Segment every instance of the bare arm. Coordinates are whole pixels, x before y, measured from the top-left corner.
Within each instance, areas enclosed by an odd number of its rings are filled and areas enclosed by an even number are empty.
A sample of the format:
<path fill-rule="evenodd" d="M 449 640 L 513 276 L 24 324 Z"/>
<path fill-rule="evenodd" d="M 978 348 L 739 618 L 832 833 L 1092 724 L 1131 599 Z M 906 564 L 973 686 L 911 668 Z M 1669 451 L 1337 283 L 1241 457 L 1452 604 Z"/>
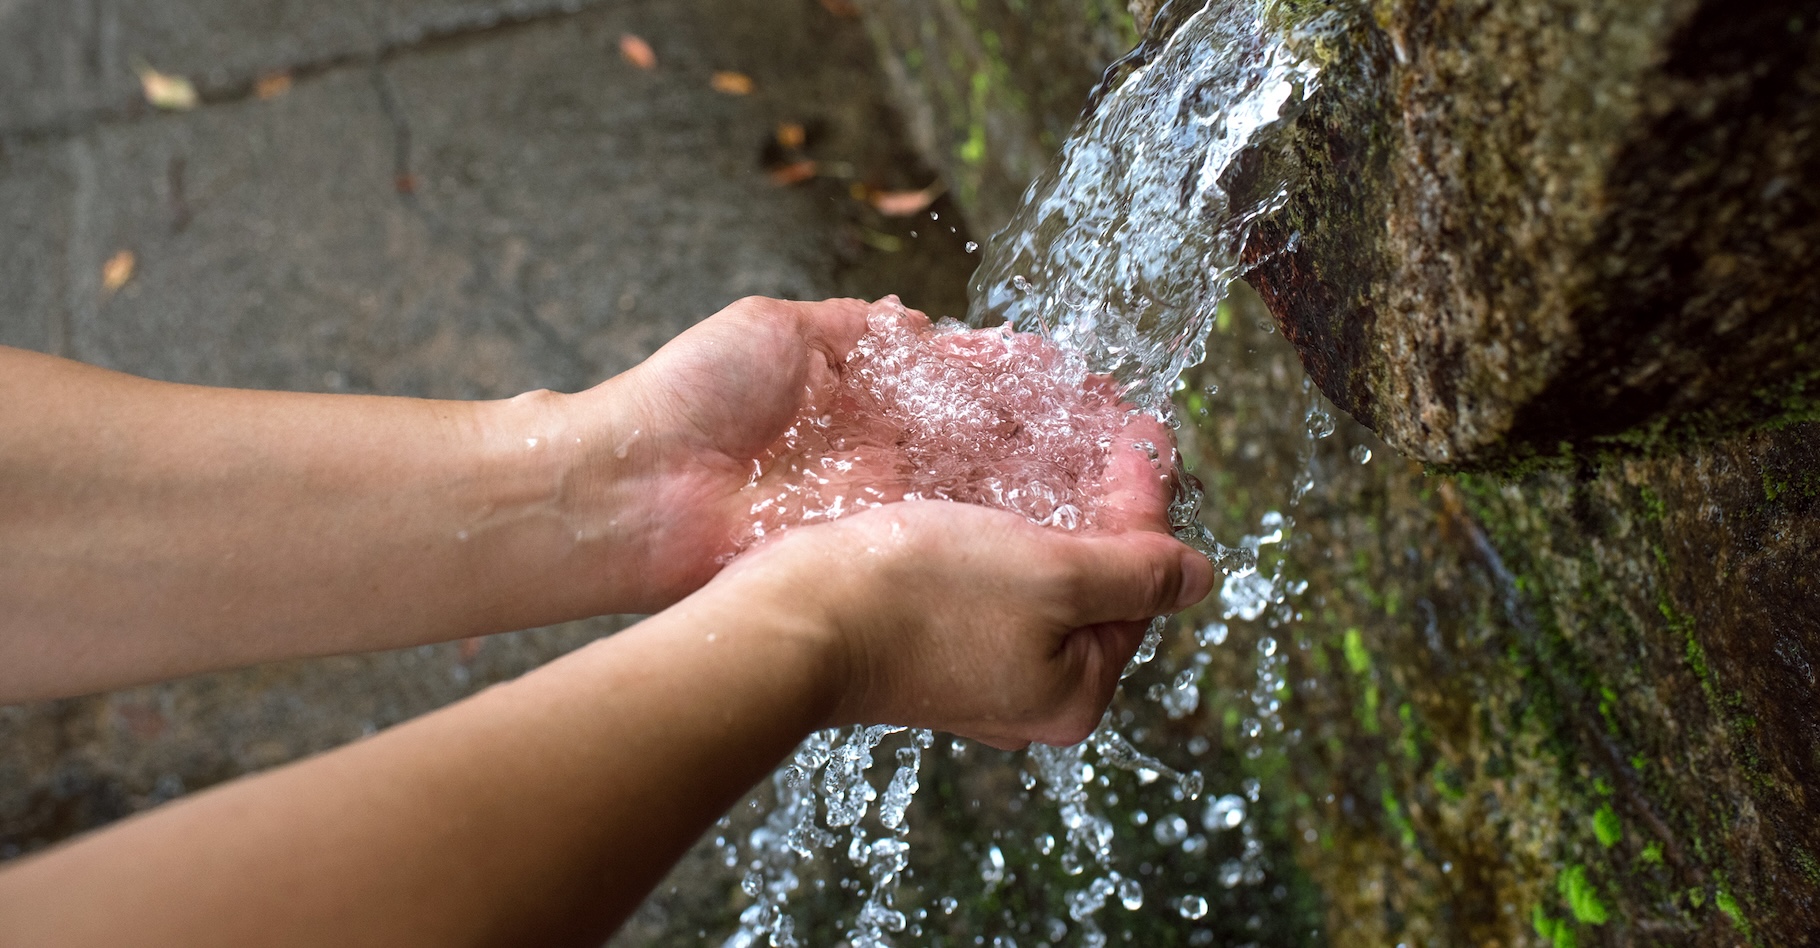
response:
<path fill-rule="evenodd" d="M 748 299 L 704 322 L 645 365 L 580 394 L 533 393 L 497 403 L 243 391 L 153 382 L 39 354 L 0 348 L 0 704 L 56 697 L 280 658 L 377 649 L 497 632 L 606 613 L 657 611 L 712 577 L 739 513 L 733 498 L 755 456 L 786 424 L 804 392 L 864 330 L 864 304 L 852 300 L 810 304 Z"/>
<path fill-rule="evenodd" d="M 475 698 L 329 754 L 172 804 L 0 872 L 0 944 L 296 945 L 598 944 L 710 822 L 812 729 L 859 720 L 939 728 L 1011 747 L 1033 739 L 1065 744 L 1086 736 L 1105 705 L 1149 615 L 1178 609 L 1205 594 L 1213 579 L 1204 559 L 1157 532 L 1084 539 L 1045 531 L 1006 513 L 932 502 L 900 505 L 794 533 L 740 561 L 696 594 L 656 617 Z"/>

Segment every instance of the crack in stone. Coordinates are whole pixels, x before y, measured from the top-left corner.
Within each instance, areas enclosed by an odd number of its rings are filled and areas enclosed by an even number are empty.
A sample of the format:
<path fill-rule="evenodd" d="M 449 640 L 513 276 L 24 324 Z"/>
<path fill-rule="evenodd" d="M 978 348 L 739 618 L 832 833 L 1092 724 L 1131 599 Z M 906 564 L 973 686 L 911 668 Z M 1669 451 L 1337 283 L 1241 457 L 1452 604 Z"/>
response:
<path fill-rule="evenodd" d="M 202 107 L 239 103 L 256 97 L 259 78 L 279 71 L 299 82 L 351 67 L 382 65 L 399 58 L 482 36 L 511 32 L 540 23 L 572 17 L 605 6 L 604 0 L 561 0 L 553 4 L 504 10 L 480 8 L 445 17 L 432 24 L 404 27 L 383 36 L 370 48 L 338 51 L 274 64 L 245 74 L 214 82 L 193 77 Z M 74 137 L 99 127 L 132 122 L 161 114 L 138 95 L 108 103 L 81 107 L 51 120 L 0 128 L 0 148 Z M 105 46 L 117 45 L 107 41 L 104 28 L 93 39 Z M 113 72 L 104 62 L 103 72 Z M 95 19 L 109 19 L 105 13 Z"/>

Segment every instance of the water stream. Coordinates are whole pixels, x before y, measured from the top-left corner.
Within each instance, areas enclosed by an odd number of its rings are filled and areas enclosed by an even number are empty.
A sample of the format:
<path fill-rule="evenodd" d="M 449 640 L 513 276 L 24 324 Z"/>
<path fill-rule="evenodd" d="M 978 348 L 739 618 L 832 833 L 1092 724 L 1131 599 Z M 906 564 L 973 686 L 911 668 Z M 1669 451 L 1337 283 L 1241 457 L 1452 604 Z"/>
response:
<path fill-rule="evenodd" d="M 1219 920 L 1208 893 L 1262 887 L 1264 902 L 1286 900 L 1252 810 L 1261 805 L 1259 784 L 1221 763 L 1234 752 L 1256 757 L 1285 731 L 1279 700 L 1286 685 L 1284 645 L 1305 585 L 1285 578 L 1281 553 L 1292 541 L 1295 505 L 1312 484 L 1314 445 L 1335 427 L 1319 396 L 1302 387 L 1306 443 L 1279 507 L 1258 512 L 1255 529 L 1222 541 L 1200 522 L 1200 491 L 1185 489 L 1171 513 L 1179 534 L 1209 554 L 1223 572 L 1218 618 L 1195 627 L 1158 620 L 1107 719 L 1089 740 L 1068 749 L 1035 746 L 1021 756 L 1004 755 L 922 731 L 870 726 L 813 735 L 775 775 L 759 809 L 725 819 L 718 842 L 748 901 L 725 948 L 846 943 L 858 948 L 906 944 L 1133 944 L 1136 917 L 1148 917 L 1194 944 L 1214 944 L 1217 922 L 1267 936 L 1269 919 Z M 973 325 L 1011 324 L 1083 353 L 1091 369 L 1115 377 L 1125 397 L 1174 424 L 1186 370 L 1205 360 L 1214 326 L 1233 312 L 1226 302 L 1252 225 L 1287 201 L 1297 175 L 1276 139 L 1320 82 L 1310 46 L 1322 23 L 1290 25 L 1276 4 L 1253 0 L 1180 3 L 1158 19 L 1173 28 L 1148 39 L 1114 69 L 1052 171 L 1032 186 L 1012 223 L 989 244 L 974 283 Z M 1212 753 L 1207 739 L 1155 740 L 1199 708 L 1211 651 L 1227 643 L 1230 622 L 1258 625 L 1247 715 L 1236 725 L 1245 746 Z M 924 842 L 915 830 L 919 789 L 933 778 L 941 796 L 980 816 L 972 838 L 957 840 L 954 826 Z M 1011 879 L 1053 877 L 1038 905 Z M 1168 654 L 1160 675 L 1138 667 Z M 915 867 L 939 865 L 924 885 Z M 1218 384 L 1200 378 L 1198 391 L 1211 396 Z"/>

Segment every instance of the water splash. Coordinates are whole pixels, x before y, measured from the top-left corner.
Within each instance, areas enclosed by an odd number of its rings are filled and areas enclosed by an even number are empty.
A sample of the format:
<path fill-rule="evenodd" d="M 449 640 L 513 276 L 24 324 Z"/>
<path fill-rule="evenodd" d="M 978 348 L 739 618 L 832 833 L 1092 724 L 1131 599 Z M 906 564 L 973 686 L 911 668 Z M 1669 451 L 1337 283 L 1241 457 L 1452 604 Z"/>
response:
<path fill-rule="evenodd" d="M 835 519 L 853 512 L 902 500 L 937 499 L 971 503 L 1018 513 L 1036 524 L 1068 530 L 1093 529 L 1102 517 L 1102 479 L 1114 449 L 1147 448 L 1156 462 L 1155 444 L 1124 434 L 1132 412 L 1104 377 L 1091 375 L 1077 354 L 1034 335 L 1001 328 L 971 330 L 951 320 L 935 325 L 889 296 L 871 306 L 868 331 L 859 341 L 830 390 L 819 392 L 759 461 L 746 488 L 752 520 L 742 548 L 795 525 Z"/>
<path fill-rule="evenodd" d="M 1284 205 L 1298 176 L 1297 165 L 1272 144 L 1318 86 L 1319 68 L 1273 20 L 1274 5 L 1250 0 L 1211 0 L 1168 37 L 1107 96 L 1064 145 L 1059 166 L 1032 185 L 1011 224 L 993 239 L 974 279 L 971 324 L 1006 324 L 1043 334 L 1085 354 L 1092 369 L 1115 376 L 1140 406 L 1166 412 L 1172 387 L 1184 369 L 1201 361 L 1216 308 L 1240 272 L 1243 244 L 1257 222 Z"/>
<path fill-rule="evenodd" d="M 1181 372 L 1202 360 L 1219 305 L 1239 272 L 1245 242 L 1256 222 L 1285 204 L 1298 176 L 1279 139 L 1320 81 L 1318 65 L 1302 51 L 1323 25 L 1290 28 L 1269 0 L 1210 0 L 1140 47 L 1064 147 L 1059 166 L 1032 186 L 1011 225 L 990 243 L 975 279 L 972 326 L 1010 325 L 1082 354 L 1081 370 L 1115 378 L 1120 396 L 1165 419 Z M 1120 865 L 1119 836 L 1109 810 L 1120 803 L 1107 770 L 1130 772 L 1139 793 L 1156 794 L 1156 816 L 1137 811 L 1157 845 L 1194 859 L 1232 853 L 1200 877 L 1224 889 L 1260 884 L 1267 876 L 1263 843 L 1249 813 L 1260 797 L 1256 780 L 1203 806 L 1196 822 L 1176 811 L 1202 796 L 1204 777 L 1144 752 L 1129 707 L 1107 717 L 1086 742 L 1069 748 L 1033 746 L 1024 757 L 1023 786 L 1051 812 L 1060 832 L 1039 837 L 1032 854 L 1071 881 L 1059 893 L 1061 913 L 1019 932 L 1099 948 L 1109 943 L 1102 921 L 1110 904 L 1132 913 L 1149 906 L 1194 925 L 1209 917 L 1211 890 L 1155 878 L 1149 898 L 1137 876 L 1154 869 Z M 919 936 L 923 908 L 908 916 L 895 902 L 912 857 L 905 823 L 930 737 L 919 731 L 895 754 L 900 765 L 881 795 L 868 780 L 876 749 L 892 729 L 814 735 L 774 780 L 777 806 L 748 841 L 750 905 L 728 947 L 797 945 L 789 912 L 803 862 L 846 841 L 847 863 L 865 874 L 853 884 L 865 897 L 846 934 L 850 944 L 876 948 Z M 1169 679 L 1144 693 L 1171 721 L 1196 712 L 1208 651 L 1227 642 L 1229 622 L 1262 623 L 1273 629 L 1292 621 L 1299 588 L 1282 575 L 1296 505 L 1313 481 L 1308 449 L 1285 511 L 1270 511 L 1234 546 L 1218 542 L 1198 521 L 1202 490 L 1192 478 L 1180 477 L 1170 524 L 1221 568 L 1224 619 L 1192 632 L 1199 651 Z M 1246 757 L 1262 753 L 1265 741 L 1282 732 L 1285 657 L 1276 638 L 1266 635 L 1257 642 L 1257 673 L 1237 735 Z M 956 894 L 988 893 L 1009 882 L 1020 868 L 997 842 L 980 851 L 974 892 L 941 892 L 933 904 L 943 917 L 957 911 Z M 1310 443 L 1332 432 L 1333 421 L 1310 392 L 1305 421 Z M 1166 625 L 1154 625 L 1128 675 L 1159 652 Z M 1208 944 L 1213 932 L 1196 927 L 1189 943 Z M 1016 944 L 1007 933 L 990 937 L 991 944 Z M 1185 749 L 1197 756 L 1209 747 L 1203 740 Z"/>

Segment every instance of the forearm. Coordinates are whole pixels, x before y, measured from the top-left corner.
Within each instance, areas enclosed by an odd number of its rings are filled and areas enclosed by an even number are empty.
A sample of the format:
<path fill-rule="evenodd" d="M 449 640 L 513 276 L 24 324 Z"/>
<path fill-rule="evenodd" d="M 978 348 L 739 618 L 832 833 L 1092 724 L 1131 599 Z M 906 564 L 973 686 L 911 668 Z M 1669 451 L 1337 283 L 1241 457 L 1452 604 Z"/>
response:
<path fill-rule="evenodd" d="M 330 754 L 188 799 L 0 873 L 0 914 L 19 943 L 187 945 L 292 944 L 598 944 L 710 823 L 817 725 L 832 706 L 828 654 L 804 621 L 745 597 L 702 594 L 645 623 L 475 698 Z"/>
<path fill-rule="evenodd" d="M 543 393 L 503 402 L 458 402 L 228 390 L 152 382 L 45 356 L 0 348 L 0 702 L 42 698 L 285 657 L 390 647 L 525 627 L 608 611 L 627 579 L 612 568 L 614 539 L 571 515 L 564 478 L 581 436 L 558 405 L 567 397 Z"/>

